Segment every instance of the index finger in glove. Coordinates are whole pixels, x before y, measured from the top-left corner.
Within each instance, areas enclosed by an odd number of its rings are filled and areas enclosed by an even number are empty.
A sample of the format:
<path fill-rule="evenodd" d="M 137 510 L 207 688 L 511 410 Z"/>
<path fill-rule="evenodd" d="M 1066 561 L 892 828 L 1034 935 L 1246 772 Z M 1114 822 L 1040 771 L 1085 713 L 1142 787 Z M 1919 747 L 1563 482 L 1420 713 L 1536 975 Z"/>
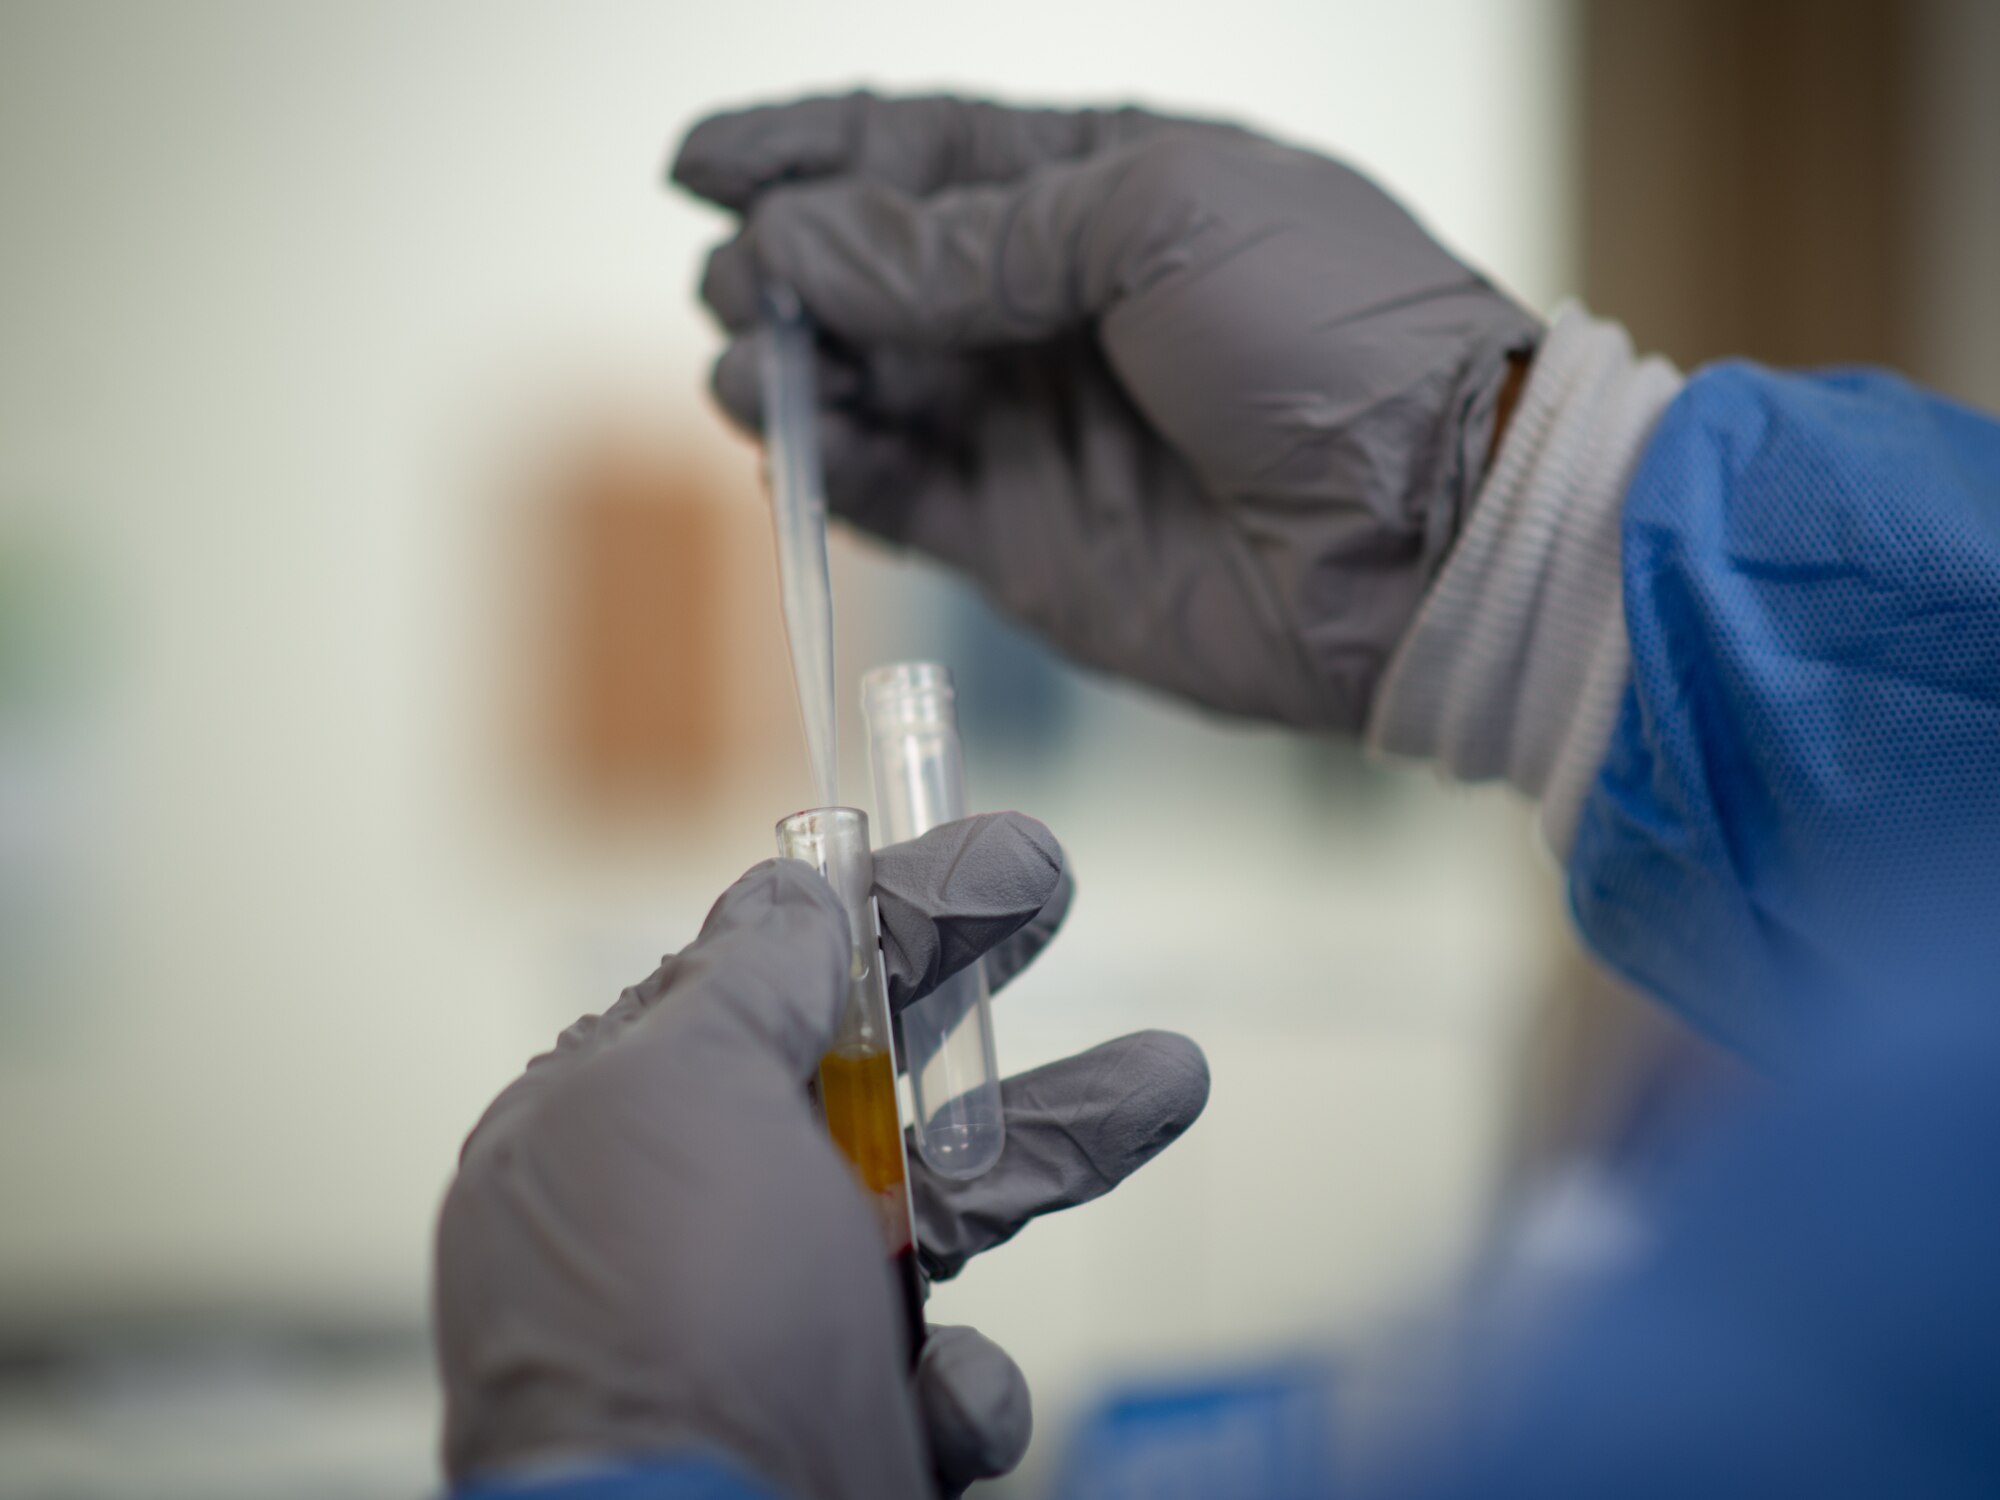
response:
<path fill-rule="evenodd" d="M 875 882 L 891 1008 L 900 1011 L 984 955 L 988 959 L 988 983 L 997 990 L 1026 965 L 1053 936 L 1067 909 L 1071 889 L 1062 848 L 1044 824 L 1017 812 L 975 816 L 945 824 L 916 839 L 875 852 Z"/>
<path fill-rule="evenodd" d="M 886 343 L 927 350 L 975 350 L 1042 341 L 1108 312 L 1116 299 L 1138 295 L 1172 273 L 1191 268 L 1205 244 L 1219 252 L 1233 232 L 1207 197 L 1231 189 L 1230 162 L 1216 157 L 1227 148 L 1215 129 L 1182 125 L 1085 159 L 1048 165 L 1015 182 L 953 187 L 923 198 L 871 179 L 844 177 L 775 188 L 757 200 L 742 233 L 711 256 L 703 284 L 709 293 L 776 280 L 792 287 L 822 330 L 856 345 Z M 722 305 L 725 324 L 742 310 Z"/>
<path fill-rule="evenodd" d="M 1002 1085 L 1007 1144 L 997 1164 L 979 1178 L 957 1181 L 932 1175 L 912 1152 L 911 1185 L 924 1264 L 935 1280 L 955 1276 L 969 1258 L 1008 1240 L 1038 1216 L 1086 1203 L 1108 1192 L 1185 1132 L 1206 1105 L 1210 1081 L 1205 1057 L 1192 1041 L 1173 1032 L 1139 1032 L 1006 1080 Z"/>
<path fill-rule="evenodd" d="M 684 139 L 669 173 L 675 183 L 723 207 L 741 211 L 773 185 L 849 175 L 883 183 L 917 196 L 949 186 L 1010 180 L 1049 162 L 1075 159 L 1140 136 L 1173 122 L 1136 108 L 1064 110 L 1013 107 L 943 96 L 888 98 L 859 91 L 721 113 L 699 122 Z"/>

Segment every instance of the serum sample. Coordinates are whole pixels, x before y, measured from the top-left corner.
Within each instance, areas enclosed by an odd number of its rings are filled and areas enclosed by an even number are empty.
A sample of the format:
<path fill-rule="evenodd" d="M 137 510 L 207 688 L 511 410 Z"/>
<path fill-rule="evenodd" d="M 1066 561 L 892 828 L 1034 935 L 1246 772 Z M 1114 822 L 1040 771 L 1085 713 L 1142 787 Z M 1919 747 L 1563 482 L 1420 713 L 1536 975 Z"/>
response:
<path fill-rule="evenodd" d="M 829 1135 L 852 1169 L 875 1215 L 901 1291 L 908 1344 L 913 1361 L 924 1337 L 923 1294 L 895 1077 L 895 1057 L 874 894 L 874 872 L 866 815 L 854 808 L 828 807 L 795 813 L 776 825 L 778 854 L 810 864 L 829 882 L 845 910 L 853 937 L 847 998 L 832 1045 L 820 1061 L 817 1092 Z"/>

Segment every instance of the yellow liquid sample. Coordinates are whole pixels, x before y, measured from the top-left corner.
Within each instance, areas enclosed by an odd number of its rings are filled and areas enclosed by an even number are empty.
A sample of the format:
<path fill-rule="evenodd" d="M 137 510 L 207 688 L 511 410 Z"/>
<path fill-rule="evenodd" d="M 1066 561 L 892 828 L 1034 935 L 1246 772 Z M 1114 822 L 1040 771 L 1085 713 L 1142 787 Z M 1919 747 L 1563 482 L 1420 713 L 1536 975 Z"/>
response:
<path fill-rule="evenodd" d="M 834 1051 L 823 1056 L 819 1068 L 819 1096 L 829 1135 L 856 1171 L 862 1186 L 874 1202 L 891 1254 L 911 1248 L 905 1176 L 904 1148 L 892 1058 L 887 1051 Z"/>

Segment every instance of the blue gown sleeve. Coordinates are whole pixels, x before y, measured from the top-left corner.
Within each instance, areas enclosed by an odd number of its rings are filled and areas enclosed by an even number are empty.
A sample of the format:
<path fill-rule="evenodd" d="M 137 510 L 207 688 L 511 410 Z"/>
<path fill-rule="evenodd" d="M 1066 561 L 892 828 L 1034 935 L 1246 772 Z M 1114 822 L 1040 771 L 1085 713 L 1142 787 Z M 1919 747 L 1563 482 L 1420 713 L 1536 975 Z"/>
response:
<path fill-rule="evenodd" d="M 1622 579 L 1634 666 L 1608 753 L 1585 807 L 1570 871 L 1580 929 L 1602 956 L 1718 1037 L 1781 1065 L 1782 1080 L 1759 1099 L 1705 1123 L 1649 1206 L 1652 1244 L 1625 1273 L 1586 1294 L 1483 1407 L 1417 1494 L 1498 1500 L 1633 1496 L 1983 1496 L 2000 1492 L 2000 1189 L 2000 728 L 2000 424 L 1876 372 L 1787 377 L 1736 363 L 1698 374 L 1662 418 L 1625 499 Z"/>
<path fill-rule="evenodd" d="M 1972 994 L 2000 961 L 2000 423 L 1877 371 L 1793 377 L 1734 362 L 1697 373 L 1663 415 L 1626 495 L 1621 562 L 1633 670 L 1603 765 L 1586 799 L 1570 864 L 1570 897 L 1579 932 L 1604 960 L 1718 1038 L 1768 1062 L 1782 1059 L 1824 1011 L 1918 973 L 1924 998 Z"/>
<path fill-rule="evenodd" d="M 1848 1016 L 1806 1046 L 1782 1085 L 1736 1114 L 1708 1121 L 1652 1205 L 1652 1243 L 1638 1263 L 1571 1309 L 1565 1326 L 1541 1331 L 1530 1368 L 1515 1370 L 1502 1391 L 1487 1387 L 1452 1452 L 1432 1454 L 1433 1472 L 1399 1493 L 1407 1500 L 1597 1500 L 1608 1496 L 1714 1500 L 1910 1496 L 1949 1500 L 2000 1494 L 2000 1200 L 1991 1166 L 2000 1138 L 2000 1008 L 1935 1010 L 1888 991 L 1868 1013 Z"/>
<path fill-rule="evenodd" d="M 616 1464 L 534 1472 L 475 1481 L 453 1491 L 449 1500 L 786 1500 L 777 1493 L 751 1480 L 739 1470 L 706 1457 L 689 1455 Z"/>

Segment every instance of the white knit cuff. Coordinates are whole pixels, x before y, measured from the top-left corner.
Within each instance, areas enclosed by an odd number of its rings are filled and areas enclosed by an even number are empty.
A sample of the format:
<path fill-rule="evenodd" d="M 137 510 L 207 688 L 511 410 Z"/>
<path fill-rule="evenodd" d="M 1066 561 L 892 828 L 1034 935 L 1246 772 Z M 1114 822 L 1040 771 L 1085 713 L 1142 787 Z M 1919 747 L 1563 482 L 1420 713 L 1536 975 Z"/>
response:
<path fill-rule="evenodd" d="M 1383 678 L 1368 725 L 1368 746 L 1379 753 L 1429 759 L 1460 781 L 1501 779 L 1542 802 L 1541 833 L 1558 858 L 1567 858 L 1584 798 L 1600 764 L 1630 669 L 1620 583 L 1620 524 L 1624 494 L 1658 417 L 1684 382 L 1676 368 L 1660 358 L 1636 359 L 1625 330 L 1568 303 L 1558 313 L 1536 356 L 1523 395 L 1467 524 Z"/>

